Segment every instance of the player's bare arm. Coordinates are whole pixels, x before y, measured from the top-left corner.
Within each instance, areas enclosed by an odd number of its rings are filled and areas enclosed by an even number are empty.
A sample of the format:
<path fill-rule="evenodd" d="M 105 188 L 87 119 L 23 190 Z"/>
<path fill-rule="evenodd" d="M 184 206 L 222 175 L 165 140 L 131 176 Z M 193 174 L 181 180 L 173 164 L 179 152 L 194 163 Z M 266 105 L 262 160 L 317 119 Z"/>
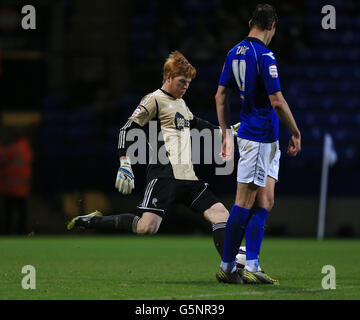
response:
<path fill-rule="evenodd" d="M 221 155 L 226 161 L 232 159 L 234 146 L 233 145 L 233 137 L 229 128 L 229 113 L 230 113 L 229 109 L 228 98 L 231 92 L 229 88 L 219 85 L 215 97 L 217 113 L 219 124 L 223 134 L 224 139 L 222 144 L 222 148 Z"/>
<path fill-rule="evenodd" d="M 215 97 L 217 113 L 220 127 L 224 133 L 226 129 L 229 128 L 229 111 L 228 98 L 230 94 L 230 89 L 224 86 L 219 85 Z"/>
<path fill-rule="evenodd" d="M 282 91 L 277 91 L 277 92 L 270 94 L 269 97 L 271 104 L 279 118 L 285 125 L 291 131 L 292 135 L 289 142 L 288 151 L 287 151 L 290 156 L 296 156 L 301 149 L 301 135 L 291 111 L 286 101 L 281 92 Z"/>

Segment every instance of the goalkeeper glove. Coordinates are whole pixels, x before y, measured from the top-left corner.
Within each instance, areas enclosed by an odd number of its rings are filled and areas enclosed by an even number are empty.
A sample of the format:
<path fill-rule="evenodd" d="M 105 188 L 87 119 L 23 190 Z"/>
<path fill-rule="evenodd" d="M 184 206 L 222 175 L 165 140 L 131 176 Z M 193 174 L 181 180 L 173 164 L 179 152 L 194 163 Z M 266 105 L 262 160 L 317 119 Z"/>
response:
<path fill-rule="evenodd" d="M 237 133 L 240 126 L 240 122 L 239 122 L 235 124 L 230 126 L 232 133 L 234 136 L 237 136 Z"/>
<path fill-rule="evenodd" d="M 134 175 L 132 171 L 131 166 L 129 159 L 120 159 L 120 166 L 118 170 L 116 179 L 115 188 L 121 193 L 125 195 L 130 194 L 134 188 Z"/>

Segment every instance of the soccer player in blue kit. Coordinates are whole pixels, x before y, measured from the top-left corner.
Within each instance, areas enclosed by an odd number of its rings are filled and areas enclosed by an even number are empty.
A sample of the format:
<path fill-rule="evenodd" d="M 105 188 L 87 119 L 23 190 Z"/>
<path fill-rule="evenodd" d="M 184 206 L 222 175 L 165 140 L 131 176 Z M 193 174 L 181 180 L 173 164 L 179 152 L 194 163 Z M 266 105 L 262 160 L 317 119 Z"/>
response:
<path fill-rule="evenodd" d="M 270 278 L 260 267 L 258 258 L 267 214 L 273 208 L 275 184 L 278 178 L 280 152 L 279 147 L 279 118 L 292 133 L 287 151 L 288 155 L 295 156 L 301 150 L 301 135 L 290 109 L 281 92 L 276 59 L 273 52 L 267 48 L 275 33 L 278 18 L 274 7 L 267 4 L 262 4 L 257 6 L 249 23 L 250 31 L 245 39 L 230 50 L 226 57 L 217 92 L 215 96 L 218 120 L 223 133 L 222 156 L 228 160 L 233 158 L 234 145 L 229 128 L 229 113 L 228 98 L 232 89 L 236 90 L 239 96 L 240 126 L 238 130 L 237 139 L 240 157 L 238 162 L 237 181 L 237 188 L 235 202 L 226 225 L 225 234 L 224 254 L 216 277 L 219 282 L 230 283 L 266 283 L 275 284 L 279 281 Z M 236 268 L 235 258 L 245 233 L 246 244 L 246 264 L 244 269 Z"/>

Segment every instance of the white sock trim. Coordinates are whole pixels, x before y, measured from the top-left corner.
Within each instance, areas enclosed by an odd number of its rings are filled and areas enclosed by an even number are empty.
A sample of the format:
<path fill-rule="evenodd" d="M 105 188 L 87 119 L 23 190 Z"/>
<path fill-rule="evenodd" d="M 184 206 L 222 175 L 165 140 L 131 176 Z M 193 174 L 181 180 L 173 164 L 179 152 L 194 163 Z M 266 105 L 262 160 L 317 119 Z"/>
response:
<path fill-rule="evenodd" d="M 259 271 L 259 263 L 258 259 L 254 259 L 252 260 L 246 260 L 245 267 L 245 269 L 251 272 L 255 272 Z"/>
<path fill-rule="evenodd" d="M 227 273 L 231 273 L 235 271 L 236 269 L 236 263 L 235 261 L 227 263 L 228 262 L 224 262 L 222 260 L 220 266 L 223 271 Z"/>

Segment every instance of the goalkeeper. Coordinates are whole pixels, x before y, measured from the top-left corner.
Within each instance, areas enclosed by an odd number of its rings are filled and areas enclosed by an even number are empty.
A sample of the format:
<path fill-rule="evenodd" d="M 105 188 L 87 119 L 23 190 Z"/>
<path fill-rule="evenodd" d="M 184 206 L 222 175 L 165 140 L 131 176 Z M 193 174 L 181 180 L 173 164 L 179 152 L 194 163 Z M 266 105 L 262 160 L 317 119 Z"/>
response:
<path fill-rule="evenodd" d="M 190 128 L 196 128 L 200 130 L 208 128 L 213 131 L 220 128 L 193 115 L 182 98 L 196 74 L 196 70 L 180 52 L 176 51 L 170 54 L 163 67 L 163 83 L 161 88 L 145 96 L 126 123 L 120 130 L 118 147 L 120 159 L 120 167 L 117 174 L 115 186 L 121 194 L 130 194 L 134 188 L 134 176 L 129 157 L 125 156 L 130 143 L 126 138 L 127 133 L 134 128 L 142 129 L 146 132 L 151 120 L 157 121 L 158 126 L 156 134 L 161 130 L 164 140 L 157 143 L 158 150 L 165 144 L 167 164 L 158 163 L 149 163 L 146 176 L 147 182 L 144 193 L 143 201 L 137 206 L 141 216 L 129 213 L 107 216 L 102 216 L 99 211 L 83 216 L 79 216 L 73 219 L 68 225 L 69 230 L 75 227 L 80 227 L 100 229 L 110 229 L 141 234 L 156 234 L 169 206 L 175 202 L 180 202 L 202 215 L 212 224 L 213 237 L 216 248 L 222 257 L 223 252 L 225 227 L 229 215 L 228 211 L 212 192 L 209 184 L 197 178 L 191 160 L 191 151 Z M 235 135 L 239 124 L 232 127 L 233 134 Z"/>

